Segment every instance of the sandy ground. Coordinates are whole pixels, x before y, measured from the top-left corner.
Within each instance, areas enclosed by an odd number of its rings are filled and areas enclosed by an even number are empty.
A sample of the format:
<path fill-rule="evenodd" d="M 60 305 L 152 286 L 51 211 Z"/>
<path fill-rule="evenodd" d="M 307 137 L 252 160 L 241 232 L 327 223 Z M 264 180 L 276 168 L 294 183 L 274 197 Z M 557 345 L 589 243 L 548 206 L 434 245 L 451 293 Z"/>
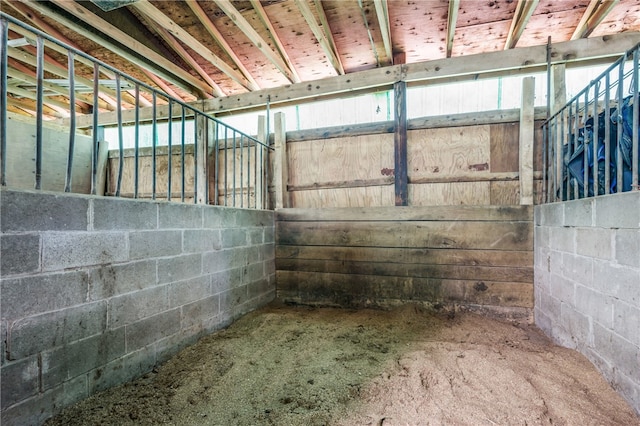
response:
<path fill-rule="evenodd" d="M 66 410 L 46 425 L 377 425 L 640 425 L 640 419 L 581 354 L 554 345 L 534 326 L 500 322 L 471 314 L 436 316 L 412 305 L 390 311 L 321 309 L 273 305 L 245 316 L 227 329 L 202 339 L 153 372 L 134 382 L 96 395 Z"/>

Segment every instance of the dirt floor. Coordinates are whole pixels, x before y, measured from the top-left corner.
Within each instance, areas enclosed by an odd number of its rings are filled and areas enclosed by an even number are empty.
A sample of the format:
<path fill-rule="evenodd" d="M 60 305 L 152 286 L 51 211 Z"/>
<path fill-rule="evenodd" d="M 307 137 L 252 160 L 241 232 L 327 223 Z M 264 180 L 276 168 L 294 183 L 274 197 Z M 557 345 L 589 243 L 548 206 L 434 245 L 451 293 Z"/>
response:
<path fill-rule="evenodd" d="M 247 315 L 227 329 L 202 339 L 153 372 L 134 382 L 96 395 L 66 410 L 46 425 L 351 425 L 640 425 L 640 419 L 585 358 L 576 352 L 555 346 L 534 326 L 500 322 L 471 314 L 436 316 L 412 304 L 390 311 L 321 309 L 273 305 Z"/>

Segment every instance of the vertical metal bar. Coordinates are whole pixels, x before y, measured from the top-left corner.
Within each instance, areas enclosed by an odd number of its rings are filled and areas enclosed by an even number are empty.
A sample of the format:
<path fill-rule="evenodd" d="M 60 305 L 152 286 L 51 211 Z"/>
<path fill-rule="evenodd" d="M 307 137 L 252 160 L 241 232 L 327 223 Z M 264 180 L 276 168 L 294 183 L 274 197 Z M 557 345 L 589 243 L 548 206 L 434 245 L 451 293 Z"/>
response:
<path fill-rule="evenodd" d="M 565 190 L 566 186 L 563 181 L 563 177 L 565 173 L 564 158 L 565 136 L 565 116 L 566 112 L 564 109 L 559 113 L 560 121 L 560 145 L 561 149 L 559 153 L 560 158 L 562 167 L 560 168 L 561 172 L 560 181 L 560 186 L 562 189 L 561 191 L 562 195 L 562 199 L 565 200 L 568 198 L 568 191 L 565 196 L 564 188 Z M 556 120 L 558 117 L 556 115 Z"/>
<path fill-rule="evenodd" d="M 640 95 L 639 90 L 640 86 L 639 79 L 639 63 L 640 47 L 636 47 L 633 53 L 633 75 L 632 80 L 634 87 L 632 88 L 633 94 L 633 120 L 632 143 L 632 181 L 631 185 L 632 191 L 636 191 L 640 190 L 638 185 L 639 163 L 639 137 L 640 125 L 639 121 L 640 109 Z"/>
<path fill-rule="evenodd" d="M 171 201 L 172 172 L 172 114 L 173 102 L 172 98 L 168 98 L 168 110 L 169 112 L 167 126 L 168 124 L 168 152 L 167 181 L 168 179 L 167 188 L 167 201 Z"/>
<path fill-rule="evenodd" d="M 0 21 L 0 186 L 7 186 L 6 177 L 6 160 L 7 154 L 6 150 L 7 144 L 7 78 L 8 72 L 7 67 L 8 51 L 7 47 L 8 37 L 8 22 L 3 17 Z"/>
<path fill-rule="evenodd" d="M 567 134 L 567 157 L 570 158 L 574 151 L 573 148 L 574 144 L 575 134 L 572 138 L 572 125 L 574 120 L 573 109 L 573 103 L 568 104 Z M 569 200 L 573 199 L 571 180 L 569 174 L 567 165 L 565 164 L 563 167 L 563 171 L 567 176 L 566 188 L 567 194 L 567 199 Z M 564 157 L 563 159 L 563 165 L 564 163 Z"/>
<path fill-rule="evenodd" d="M 135 107 L 134 150 L 134 198 L 137 199 L 139 194 L 139 157 L 140 117 L 140 87 L 137 82 L 135 85 Z"/>
<path fill-rule="evenodd" d="M 97 175 L 99 148 L 98 114 L 99 114 L 98 100 L 99 88 L 99 67 L 98 63 L 94 63 L 93 78 L 93 109 L 92 107 L 93 131 L 92 166 L 91 194 L 95 195 L 97 191 Z"/>
<path fill-rule="evenodd" d="M 157 151 L 156 152 L 157 141 L 157 94 L 155 90 L 152 93 L 152 199 L 155 200 L 157 188 L 156 189 L 157 181 L 156 173 L 157 171 L 156 157 Z"/>
<path fill-rule="evenodd" d="M 575 99 L 575 115 L 573 124 L 574 130 L 573 153 L 576 153 L 579 145 L 578 137 L 579 131 L 580 116 L 579 109 L 579 99 Z M 576 179 L 573 185 L 574 200 L 575 199 L 579 198 L 579 185 Z"/>
<path fill-rule="evenodd" d="M 37 71 L 36 122 L 36 141 L 35 164 L 35 189 L 41 189 L 42 169 L 42 144 L 43 134 L 42 130 L 43 116 L 43 99 L 44 59 L 44 40 L 39 34 L 37 37 Z"/>
<path fill-rule="evenodd" d="M 193 151 L 194 163 L 194 204 L 197 204 L 198 192 L 197 193 L 198 181 L 198 124 L 197 115 L 194 110 L 194 147 Z"/>
<path fill-rule="evenodd" d="M 220 166 L 219 159 L 219 124 L 216 120 L 215 125 L 215 141 L 214 162 L 215 166 L 214 173 L 214 200 L 215 198 L 214 204 L 219 206 L 219 185 L 218 181 L 219 177 L 219 170 Z"/>
<path fill-rule="evenodd" d="M 549 200 L 548 191 L 547 160 L 547 145 L 548 147 L 547 140 L 547 121 L 543 126 L 543 130 L 542 134 L 543 138 L 542 143 L 542 168 L 543 190 L 543 202 L 548 204 Z"/>
<path fill-rule="evenodd" d="M 209 127 L 211 122 L 207 116 L 203 115 L 203 127 L 204 125 L 203 133 L 204 137 L 203 139 L 204 143 L 203 152 L 204 157 L 203 162 L 204 171 L 203 176 L 205 177 L 204 188 L 205 193 L 203 197 L 205 206 L 209 204 L 209 182 L 210 178 L 209 173 L 210 168 L 209 159 L 209 155 L 210 137 Z"/>
<path fill-rule="evenodd" d="M 232 206 L 235 207 L 236 205 L 236 132 L 234 128 L 233 131 L 233 176 L 232 180 L 233 184 L 232 183 L 233 191 Z"/>
<path fill-rule="evenodd" d="M 255 162 L 254 169 L 254 208 L 257 208 L 258 204 L 258 194 L 261 192 L 257 190 L 258 186 L 258 143 L 254 141 L 254 164 Z"/>
<path fill-rule="evenodd" d="M 593 154 L 593 169 L 592 173 L 593 177 L 593 188 L 594 196 L 599 195 L 599 187 L 598 180 L 599 176 L 598 167 L 598 136 L 599 128 L 598 105 L 599 92 L 600 84 L 599 80 L 594 83 L 593 115 L 593 125 L 592 140 L 593 148 L 592 146 Z"/>
<path fill-rule="evenodd" d="M 557 164 L 557 146 L 556 121 L 554 117 L 551 122 L 550 150 L 551 152 L 550 156 L 552 160 L 552 167 L 551 172 L 553 184 L 553 201 L 558 201 L 558 178 L 557 173 L 558 169 Z"/>
<path fill-rule="evenodd" d="M 243 135 L 240 135 L 240 208 L 244 207 L 243 200 L 244 202 L 244 192 L 243 194 L 244 188 L 244 160 L 243 162 L 244 152 L 243 142 L 244 138 Z M 235 157 L 234 160 L 235 162 Z"/>
<path fill-rule="evenodd" d="M 229 171 L 228 164 L 228 128 L 225 124 L 224 130 L 225 129 L 224 136 L 225 134 L 224 145 L 224 162 L 225 166 L 224 171 L 224 205 L 227 206 L 228 183 L 228 169 Z"/>
<path fill-rule="evenodd" d="M 622 120 L 623 92 L 624 72 L 624 66 L 625 62 L 621 61 L 618 68 L 618 83 L 617 104 L 618 106 L 616 115 L 617 131 L 617 141 L 616 145 L 617 147 L 616 152 L 617 164 L 616 177 L 617 179 L 616 192 L 622 192 L 623 184 L 623 160 L 621 145 L 622 137 L 623 133 Z"/>
<path fill-rule="evenodd" d="M 604 194 L 609 194 L 611 185 L 611 170 L 610 163 L 611 165 L 610 147 L 611 143 L 610 136 L 610 120 L 611 116 L 610 105 L 610 73 L 608 70 L 605 77 L 605 91 L 604 98 L 605 96 L 604 127 L 604 133 L 605 131 L 604 139 L 605 161 L 605 183 Z"/>
<path fill-rule="evenodd" d="M 251 192 L 251 141 L 248 137 L 247 140 L 247 183 L 248 181 L 247 188 L 247 208 L 251 208 L 250 198 Z"/>
<path fill-rule="evenodd" d="M 181 202 L 185 202 L 185 143 L 186 133 L 185 122 L 186 118 L 185 113 L 185 108 L 182 104 L 181 115 Z"/>
<path fill-rule="evenodd" d="M 120 74 L 116 72 L 116 91 L 117 113 L 118 142 L 119 156 L 119 162 L 118 171 L 116 192 L 116 196 L 120 197 L 122 179 L 124 158 L 123 145 L 122 113 L 121 90 L 121 83 L 120 85 L 121 78 Z"/>
<path fill-rule="evenodd" d="M 264 208 L 268 210 L 269 193 L 268 195 L 269 177 L 269 158 L 270 134 L 270 95 L 267 96 L 266 115 L 266 136 L 265 145 L 267 146 L 266 151 L 267 155 L 265 175 L 264 189 L 265 199 L 265 204 L 263 204 Z"/>
<path fill-rule="evenodd" d="M 585 91 L 584 110 L 583 124 L 585 131 L 584 130 L 583 151 L 583 197 L 588 197 L 588 146 L 589 140 L 588 133 L 586 130 L 586 122 L 588 119 L 588 107 L 589 103 L 588 98 L 588 90 Z"/>
<path fill-rule="evenodd" d="M 70 121 L 69 124 L 69 140 L 65 186 L 64 192 L 70 192 L 72 183 L 73 158 L 75 149 L 76 114 L 75 105 L 75 82 L 74 59 L 74 53 L 68 50 L 68 64 L 69 86 Z"/>

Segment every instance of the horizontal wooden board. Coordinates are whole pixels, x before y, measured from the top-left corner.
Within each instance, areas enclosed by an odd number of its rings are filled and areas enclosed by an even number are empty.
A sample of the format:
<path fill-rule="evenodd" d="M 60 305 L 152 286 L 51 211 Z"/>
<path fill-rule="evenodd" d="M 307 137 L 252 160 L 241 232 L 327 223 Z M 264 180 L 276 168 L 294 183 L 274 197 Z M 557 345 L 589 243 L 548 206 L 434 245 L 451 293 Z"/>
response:
<path fill-rule="evenodd" d="M 327 222 L 317 223 L 301 222 L 277 223 L 277 243 L 283 245 L 357 246 L 370 247 L 386 247 L 459 248 L 497 250 L 533 250 L 533 235 L 531 222 L 481 222 L 461 221 L 419 222 Z"/>
<path fill-rule="evenodd" d="M 433 265 L 452 265 L 526 267 L 533 267 L 533 251 L 472 250 L 438 249 L 417 248 L 413 249 L 405 248 L 354 247 L 316 246 L 290 246 L 276 245 L 276 259 L 313 259 L 343 261 L 393 262 L 402 264 L 425 263 Z"/>
<path fill-rule="evenodd" d="M 346 274 L 426 278 L 454 279 L 483 281 L 533 283 L 533 267 L 499 267 L 456 265 L 435 265 L 427 263 L 407 263 L 337 260 L 286 259 L 277 258 L 276 263 L 276 269 L 280 270 Z"/>
<path fill-rule="evenodd" d="M 412 206 L 448 206 L 471 205 L 490 205 L 490 182 L 449 182 L 445 183 L 408 184 L 409 201 Z"/>
<path fill-rule="evenodd" d="M 393 186 L 386 185 L 384 186 L 371 186 L 347 188 L 322 189 L 302 191 L 294 191 L 289 194 L 293 207 L 305 209 L 327 208 L 376 207 L 394 205 L 394 193 Z"/>
<path fill-rule="evenodd" d="M 488 221 L 493 222 L 510 221 L 533 221 L 533 208 L 529 206 L 443 206 L 421 207 L 416 206 L 398 207 L 359 208 L 283 209 L 276 211 L 277 221 L 394 221 Z"/>
<path fill-rule="evenodd" d="M 286 302 L 290 301 L 300 303 L 320 303 L 345 307 L 376 306 L 394 302 L 421 301 L 433 303 L 456 303 L 533 308 L 533 284 L 469 280 L 361 275 L 287 271 L 279 270 L 276 274 L 278 298 Z"/>

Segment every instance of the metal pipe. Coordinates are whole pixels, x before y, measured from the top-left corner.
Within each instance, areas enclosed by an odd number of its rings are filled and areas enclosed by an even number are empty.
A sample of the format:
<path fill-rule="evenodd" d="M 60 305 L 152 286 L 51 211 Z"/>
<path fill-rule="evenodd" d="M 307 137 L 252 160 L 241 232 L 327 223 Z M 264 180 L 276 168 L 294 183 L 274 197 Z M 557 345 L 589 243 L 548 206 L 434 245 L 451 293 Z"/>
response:
<path fill-rule="evenodd" d="M 610 135 L 610 121 L 611 117 L 610 104 L 610 75 L 608 72 L 605 77 L 605 91 L 604 95 L 605 99 L 604 124 L 605 125 L 604 132 L 605 168 L 604 170 L 605 174 L 605 183 L 604 194 L 609 194 L 611 185 L 611 169 L 610 165 L 611 163 L 610 148 L 611 144 Z"/>
<path fill-rule="evenodd" d="M 198 191 L 198 119 L 197 114 L 194 113 L 194 148 L 193 152 L 194 160 L 194 204 L 197 204 L 198 194 L 197 189 Z"/>
<path fill-rule="evenodd" d="M 588 90 L 584 92 L 584 101 L 583 124 L 584 131 L 583 152 L 583 197 L 588 197 L 588 144 L 589 134 L 586 130 L 586 125 L 588 114 L 588 107 L 589 103 Z"/>
<path fill-rule="evenodd" d="M 186 135 L 185 122 L 186 117 L 185 114 L 185 108 L 182 104 L 181 111 L 181 202 L 185 202 L 185 139 Z"/>
<path fill-rule="evenodd" d="M 157 188 L 156 189 L 157 179 L 156 149 L 157 143 L 157 96 L 156 92 L 153 92 L 152 97 L 152 199 L 155 201 Z"/>
<path fill-rule="evenodd" d="M 232 187 L 233 189 L 232 202 L 232 206 L 235 207 L 236 205 L 236 133 L 234 129 L 233 134 L 233 174 L 232 179 L 233 177 L 232 183 L 233 183 Z"/>
<path fill-rule="evenodd" d="M 240 140 L 240 208 L 244 207 L 243 200 L 244 202 L 244 163 L 243 159 L 244 155 L 243 138 L 241 135 Z M 235 163 L 235 159 L 234 157 L 234 161 Z"/>
<path fill-rule="evenodd" d="M 64 192 L 71 192 L 72 179 L 73 159 L 75 148 L 76 115 L 75 104 L 75 82 L 74 59 L 74 54 L 69 51 L 68 54 L 69 88 L 70 119 L 68 155 L 67 162 L 67 166 Z"/>
<path fill-rule="evenodd" d="M 3 17 L 0 21 L 0 186 L 7 186 L 6 178 L 7 136 L 7 53 L 8 31 L 8 21 Z"/>
<path fill-rule="evenodd" d="M 632 87 L 633 99 L 633 120 L 632 143 L 632 181 L 631 185 L 632 191 L 636 191 L 640 190 L 638 185 L 639 163 L 639 137 L 640 125 L 639 121 L 640 109 L 640 95 L 639 91 L 640 87 L 639 78 L 639 64 L 640 46 L 633 51 L 633 69 L 632 84 L 636 87 Z"/>
<path fill-rule="evenodd" d="M 624 66 L 624 62 L 620 62 L 618 69 L 618 91 L 617 95 L 618 99 L 618 105 L 616 117 L 617 129 L 617 147 L 616 158 L 618 159 L 617 164 L 617 181 L 616 192 L 622 192 L 623 184 L 623 165 L 621 144 L 623 132 L 622 119 L 622 106 L 624 101 L 623 96 Z"/>
<path fill-rule="evenodd" d="M 139 192 L 139 141 L 140 111 L 139 113 L 140 105 L 140 89 L 139 84 L 135 83 L 135 107 L 134 142 L 134 198 L 137 200 Z"/>
<path fill-rule="evenodd" d="M 224 166 L 225 164 L 224 171 L 224 205 L 227 206 L 228 204 L 227 200 L 228 188 L 228 152 L 228 128 L 226 125 L 224 128 L 225 130 L 224 135 L 225 133 L 224 154 Z"/>
<path fill-rule="evenodd" d="M 168 100 L 168 110 L 169 112 L 167 126 L 168 124 L 168 152 L 167 181 L 168 179 L 167 188 L 167 201 L 171 201 L 172 172 L 172 124 L 173 106 L 173 102 L 170 97 Z"/>
<path fill-rule="evenodd" d="M 43 134 L 42 130 L 43 118 L 43 102 L 44 98 L 43 93 L 44 65 L 44 40 L 41 36 L 37 36 L 37 68 L 36 72 L 37 78 L 37 86 L 36 90 L 37 94 L 36 107 L 36 141 L 35 164 L 35 189 L 41 189 L 42 171 L 42 144 Z"/>
<path fill-rule="evenodd" d="M 598 159 L 598 139 L 599 125 L 598 102 L 599 96 L 600 80 L 596 80 L 594 83 L 594 90 L 593 109 L 592 113 L 593 123 L 592 139 L 593 169 L 592 176 L 593 174 L 593 192 L 594 196 L 599 195 L 599 182 Z"/>
<path fill-rule="evenodd" d="M 121 77 L 118 72 L 115 77 L 116 83 L 116 100 L 118 105 L 117 112 L 118 138 L 119 162 L 118 171 L 116 192 L 116 196 L 119 197 L 120 195 L 122 179 L 124 158 L 123 143 L 122 116 L 121 91 Z"/>
<path fill-rule="evenodd" d="M 93 130 L 92 165 L 91 194 L 96 196 L 97 190 L 97 174 L 99 149 L 98 130 L 98 118 L 99 110 L 98 105 L 99 83 L 99 64 L 94 61 L 93 74 L 93 105 L 92 114 Z"/>
<path fill-rule="evenodd" d="M 215 140 L 214 163 L 214 204 L 219 206 L 219 192 L 218 194 L 219 188 L 218 184 L 219 174 L 219 166 L 220 168 L 219 159 L 219 123 L 215 122 Z"/>

